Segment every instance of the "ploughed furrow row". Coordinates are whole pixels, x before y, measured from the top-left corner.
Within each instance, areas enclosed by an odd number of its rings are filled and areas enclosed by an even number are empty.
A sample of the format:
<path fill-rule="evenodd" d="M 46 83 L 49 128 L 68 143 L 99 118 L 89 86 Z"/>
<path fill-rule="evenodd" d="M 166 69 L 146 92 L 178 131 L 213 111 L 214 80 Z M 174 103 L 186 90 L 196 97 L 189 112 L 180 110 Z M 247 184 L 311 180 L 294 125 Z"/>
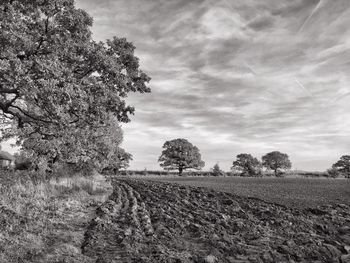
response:
<path fill-rule="evenodd" d="M 350 262 L 350 208 L 345 205 L 322 207 L 312 210 L 296 210 L 254 199 L 241 197 L 227 193 L 217 192 L 203 188 L 198 188 L 158 182 L 120 178 L 113 181 L 114 191 L 107 202 L 98 209 L 97 213 L 98 217 L 92 221 L 89 230 L 86 235 L 83 251 L 90 256 L 95 256 L 97 262 L 312 262 L 316 261 L 325 262 Z"/>
<path fill-rule="evenodd" d="M 144 203 L 143 203 L 139 194 L 130 186 L 123 182 L 114 183 L 114 190 L 109 198 L 97 211 L 97 216 L 91 223 L 88 230 L 85 235 L 85 241 L 82 248 L 84 254 L 96 259 L 96 262 L 142 262 L 143 258 L 139 256 L 145 243 L 149 243 L 149 239 L 153 233 L 153 229 L 149 214 Z"/>

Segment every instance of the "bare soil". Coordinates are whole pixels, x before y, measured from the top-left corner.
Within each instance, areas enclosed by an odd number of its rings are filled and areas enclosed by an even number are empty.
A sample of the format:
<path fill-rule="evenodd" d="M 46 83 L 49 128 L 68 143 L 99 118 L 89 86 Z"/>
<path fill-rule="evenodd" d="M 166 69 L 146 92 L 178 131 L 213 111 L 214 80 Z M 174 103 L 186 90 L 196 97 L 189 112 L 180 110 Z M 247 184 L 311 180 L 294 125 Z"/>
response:
<path fill-rule="evenodd" d="M 302 208 L 316 207 L 320 205 L 337 204 L 345 204 L 350 205 L 350 180 L 341 178 L 340 179 L 318 178 L 301 178 L 249 177 L 181 177 L 177 176 L 171 177 L 161 177 L 157 176 L 149 177 L 144 177 L 141 179 L 154 180 L 165 182 L 177 183 L 185 185 L 194 186 L 207 187 L 218 191 L 222 191 L 248 197 L 253 197 L 295 208 Z"/>
<path fill-rule="evenodd" d="M 305 209 L 297 209 L 263 201 L 256 198 L 249 198 L 205 188 L 193 187 L 170 183 L 120 178 L 113 181 L 114 190 L 107 201 L 97 209 L 95 218 L 90 222 L 81 248 L 83 255 L 98 263 L 127 262 L 292 262 L 350 262 L 350 207 L 346 204 L 337 204 L 321 206 Z"/>

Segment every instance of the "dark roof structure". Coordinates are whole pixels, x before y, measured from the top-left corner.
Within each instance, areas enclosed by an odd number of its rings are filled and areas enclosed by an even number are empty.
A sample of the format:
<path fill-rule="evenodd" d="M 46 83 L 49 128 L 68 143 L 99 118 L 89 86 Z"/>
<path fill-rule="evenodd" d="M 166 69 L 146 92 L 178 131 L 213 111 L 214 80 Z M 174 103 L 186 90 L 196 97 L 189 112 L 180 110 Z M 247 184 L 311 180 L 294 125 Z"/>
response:
<path fill-rule="evenodd" d="M 0 151 L 0 160 L 6 160 L 13 161 L 14 159 L 14 157 L 9 153 L 4 151 Z"/>

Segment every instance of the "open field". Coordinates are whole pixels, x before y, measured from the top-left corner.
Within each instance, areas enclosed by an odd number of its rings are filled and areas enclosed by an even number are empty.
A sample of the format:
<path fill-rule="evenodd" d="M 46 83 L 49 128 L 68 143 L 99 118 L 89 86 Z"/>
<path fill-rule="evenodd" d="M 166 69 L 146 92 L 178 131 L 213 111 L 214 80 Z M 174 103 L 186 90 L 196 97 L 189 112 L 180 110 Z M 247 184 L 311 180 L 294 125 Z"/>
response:
<path fill-rule="evenodd" d="M 152 262 L 207 263 L 280 262 L 350 262 L 350 210 L 348 205 L 325 206 L 307 210 L 299 210 L 264 202 L 257 199 L 248 198 L 206 188 L 185 186 L 177 184 L 127 178 L 120 178 L 113 181 L 114 191 L 107 201 L 97 210 L 97 217 L 91 222 L 85 235 L 85 240 L 82 248 L 83 254 L 99 262 Z"/>
<path fill-rule="evenodd" d="M 9 183 L 2 181 L 0 191 L 0 262 L 13 263 L 29 263 L 33 262 L 52 263 L 65 262 L 69 263 L 158 262 L 198 263 L 287 262 L 350 262 L 350 206 L 345 204 L 330 205 L 309 209 L 296 209 L 266 202 L 204 187 L 185 186 L 180 184 L 128 178 L 116 178 L 112 180 L 113 187 L 102 177 L 90 179 L 78 177 L 44 183 L 16 182 Z M 188 178 L 179 178 L 184 181 L 190 182 Z M 226 181 L 234 178 L 218 178 Z M 194 178 L 210 180 L 214 178 Z"/>
<path fill-rule="evenodd" d="M 260 198 L 266 201 L 273 202 L 287 206 L 299 208 L 314 207 L 318 205 L 337 204 L 343 203 L 350 205 L 350 179 L 318 179 L 296 178 L 255 178 L 233 177 L 180 177 L 141 177 L 148 180 L 153 180 L 165 182 L 178 183 L 184 185 L 206 187 L 217 190 L 240 195 L 250 197 Z"/>

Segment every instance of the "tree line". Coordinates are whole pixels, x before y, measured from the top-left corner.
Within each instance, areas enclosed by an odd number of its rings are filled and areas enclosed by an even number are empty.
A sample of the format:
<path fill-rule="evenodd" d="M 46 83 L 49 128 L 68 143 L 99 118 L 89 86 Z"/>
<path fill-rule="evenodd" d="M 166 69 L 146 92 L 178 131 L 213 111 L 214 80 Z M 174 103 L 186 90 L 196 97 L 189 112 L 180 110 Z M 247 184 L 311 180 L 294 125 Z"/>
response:
<path fill-rule="evenodd" d="M 199 149 L 187 140 L 182 138 L 178 138 L 170 141 L 166 141 L 163 146 L 163 150 L 158 160 L 161 166 L 166 170 L 177 170 L 179 175 L 181 176 L 184 170 L 189 169 L 201 170 L 205 166 L 205 162 L 201 160 L 201 155 Z M 254 157 L 248 153 L 244 153 L 238 154 L 232 164 L 231 170 L 236 172 L 241 176 L 263 176 L 263 168 L 273 172 L 275 177 L 282 176 L 285 171 L 291 169 L 292 165 L 288 155 L 286 153 L 282 153 L 278 151 L 273 151 L 262 156 L 261 161 Z M 344 155 L 331 168 L 327 170 L 327 175 L 331 177 L 337 177 L 341 175 L 350 179 L 350 156 Z M 213 175 L 219 176 L 225 174 L 216 163 L 212 169 Z"/>
<path fill-rule="evenodd" d="M 160 166 L 167 170 L 178 170 L 178 174 L 182 175 L 183 171 L 187 169 L 195 169 L 200 170 L 205 166 L 205 162 L 201 160 L 201 155 L 198 148 L 187 140 L 182 138 L 166 141 L 163 146 L 163 150 L 158 160 L 160 162 Z M 281 175 L 282 170 L 290 169 L 292 165 L 287 154 L 277 151 L 273 151 L 263 156 L 261 162 L 256 158 L 249 154 L 245 153 L 239 154 L 233 164 L 231 169 L 234 170 L 239 171 L 242 176 L 257 176 L 262 174 L 262 168 L 264 167 L 274 172 L 275 176 Z M 213 168 L 213 173 L 220 173 L 220 169 L 217 163 Z"/>

